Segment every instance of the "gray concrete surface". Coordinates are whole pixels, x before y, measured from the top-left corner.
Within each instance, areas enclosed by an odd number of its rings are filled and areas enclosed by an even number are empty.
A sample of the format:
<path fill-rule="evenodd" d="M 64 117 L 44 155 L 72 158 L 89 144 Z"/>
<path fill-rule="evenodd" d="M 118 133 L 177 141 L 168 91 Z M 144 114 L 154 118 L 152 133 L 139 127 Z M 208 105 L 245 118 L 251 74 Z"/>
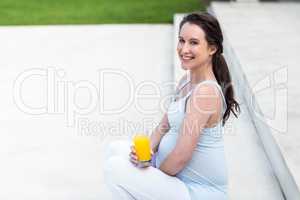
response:
<path fill-rule="evenodd" d="M 153 128 L 164 111 L 158 108 L 163 98 L 172 91 L 173 81 L 179 79 L 183 72 L 180 68 L 175 51 L 177 36 L 178 19 L 176 21 L 174 30 L 172 25 L 142 25 L 66 26 L 0 27 L 0 52 L 3 56 L 0 61 L 0 89 L 1 131 L 0 153 L 2 161 L 0 166 L 1 186 L 0 199 L 14 200 L 19 199 L 110 199 L 110 195 L 103 183 L 101 171 L 102 151 L 110 140 L 122 138 L 129 138 L 131 134 Z M 260 89 L 267 85 L 257 83 L 274 73 L 281 84 L 285 79 L 284 71 L 277 71 L 282 66 L 288 66 L 288 88 L 289 93 L 288 112 L 288 131 L 283 131 L 279 134 L 272 132 L 287 165 L 297 180 L 297 169 L 298 165 L 297 148 L 298 136 L 292 132 L 296 127 L 298 113 L 296 105 L 299 96 L 296 90 L 297 80 L 296 56 L 299 45 L 299 38 L 294 37 L 300 23 L 292 21 L 298 17 L 298 4 L 284 4 L 280 9 L 271 3 L 258 5 L 244 2 L 242 3 L 214 3 L 213 6 L 221 20 L 231 49 L 237 55 L 235 62 L 243 66 L 243 74 L 233 73 L 234 83 L 238 91 L 237 96 L 242 104 L 242 114 L 238 120 L 230 119 L 225 129 L 226 154 L 229 166 L 231 199 L 283 199 L 273 168 L 265 152 L 264 145 L 257 134 L 257 128 L 252 116 L 256 113 L 244 102 L 243 89 L 239 81 L 243 78 Z M 128 98 L 136 93 L 152 95 L 131 102 L 126 109 L 114 114 L 104 114 L 99 111 L 102 105 L 107 109 L 119 108 L 128 102 Z M 264 112 L 274 111 L 269 106 L 273 103 L 270 92 L 261 97 L 255 96 Z M 281 118 L 273 120 L 275 130 L 284 130 L 285 126 L 281 121 L 284 117 L 284 110 L 280 110 Z M 100 72 L 108 69 L 108 76 L 101 82 Z M 282 35 L 294 39 L 284 41 Z M 290 12 L 288 17 L 280 10 Z M 266 55 L 263 47 L 270 49 Z M 280 93 L 281 98 L 286 93 Z"/>
<path fill-rule="evenodd" d="M 73 199 L 106 200 L 110 199 L 110 195 L 103 184 L 101 169 L 102 165 L 101 161 L 103 144 L 112 139 L 129 138 L 130 134 L 152 128 L 152 122 L 157 122 L 163 111 L 158 109 L 161 98 L 169 91 L 169 87 L 163 87 L 163 83 L 174 80 L 171 72 L 172 62 L 172 25 L 139 25 L 68 26 L 0 27 L 0 53 L 2 57 L 0 61 L 0 90 L 1 94 L 0 103 L 0 155 L 1 159 L 0 172 L 0 199 L 11 200 L 34 200 L 49 199 L 62 200 Z M 144 98 L 134 99 L 125 110 L 116 114 L 104 114 L 98 110 L 102 103 L 105 109 L 119 108 L 126 104 L 130 95 L 130 91 L 140 94 L 154 94 L 154 98 Z M 105 76 L 102 83 L 98 72 L 105 69 L 115 70 Z M 130 82 L 124 76 L 114 72 L 127 72 Z M 146 114 L 142 109 L 147 109 L 157 112 Z M 141 109 L 135 108 L 139 104 Z"/>
<path fill-rule="evenodd" d="M 235 74 L 239 74 L 239 78 L 237 86 L 244 96 L 242 103 L 247 105 L 251 119 L 254 123 L 257 131 L 262 140 L 266 152 L 287 199 L 300 199 L 299 191 L 300 181 L 300 163 L 299 156 L 300 148 L 299 146 L 300 138 L 297 127 L 300 118 L 298 106 L 300 95 L 298 87 L 299 81 L 297 77 L 300 72 L 298 66 L 300 62 L 298 54 L 300 50 L 300 25 L 299 21 L 300 13 L 300 3 L 294 3 L 219 3 L 216 2 L 212 4 L 212 9 L 220 21 L 226 36 L 227 47 L 225 53 L 232 66 L 235 66 L 233 70 Z"/>

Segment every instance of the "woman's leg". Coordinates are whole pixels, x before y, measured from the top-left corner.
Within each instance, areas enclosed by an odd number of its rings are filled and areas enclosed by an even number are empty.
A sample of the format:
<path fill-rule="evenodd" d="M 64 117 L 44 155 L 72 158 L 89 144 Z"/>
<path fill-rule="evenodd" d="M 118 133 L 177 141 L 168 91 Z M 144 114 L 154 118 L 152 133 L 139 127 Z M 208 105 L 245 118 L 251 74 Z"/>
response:
<path fill-rule="evenodd" d="M 112 192 L 115 199 L 126 199 L 130 200 L 134 199 L 141 200 L 165 200 L 167 199 L 190 200 L 188 189 L 186 188 L 185 184 L 175 177 L 167 175 L 158 169 L 151 166 L 146 168 L 138 168 L 133 165 L 129 160 L 130 146 L 130 142 L 123 142 L 120 141 L 111 143 L 107 150 L 107 154 L 112 154 L 106 158 L 104 165 L 104 175 L 105 181 Z"/>
<path fill-rule="evenodd" d="M 126 140 L 116 140 L 109 142 L 106 146 L 105 145 L 103 150 L 104 152 L 104 160 L 106 161 L 111 157 L 118 155 L 121 155 L 125 157 L 129 157 L 130 149 L 130 141 Z"/>

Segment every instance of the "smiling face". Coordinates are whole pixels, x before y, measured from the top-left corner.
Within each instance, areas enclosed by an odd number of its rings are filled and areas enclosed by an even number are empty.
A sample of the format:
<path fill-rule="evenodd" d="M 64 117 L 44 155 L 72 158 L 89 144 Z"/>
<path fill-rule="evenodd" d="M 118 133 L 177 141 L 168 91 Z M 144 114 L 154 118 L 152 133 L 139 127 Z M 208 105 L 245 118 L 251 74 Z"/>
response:
<path fill-rule="evenodd" d="M 189 70 L 194 69 L 198 67 L 200 67 L 210 62 L 211 62 L 213 53 L 215 52 L 215 48 L 209 45 L 208 44 L 205 38 L 205 33 L 202 28 L 201 28 L 197 25 L 186 22 L 182 27 L 179 34 L 177 49 L 177 52 L 181 62 L 182 68 L 185 70 Z"/>

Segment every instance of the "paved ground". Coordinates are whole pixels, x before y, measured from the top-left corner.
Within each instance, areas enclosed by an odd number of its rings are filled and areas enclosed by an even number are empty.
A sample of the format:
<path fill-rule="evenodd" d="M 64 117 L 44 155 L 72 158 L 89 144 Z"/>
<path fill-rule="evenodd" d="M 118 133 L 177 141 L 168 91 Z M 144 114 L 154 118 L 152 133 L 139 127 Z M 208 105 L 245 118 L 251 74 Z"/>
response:
<path fill-rule="evenodd" d="M 0 27 L 0 54 L 3 55 L 0 61 L 0 90 L 1 94 L 0 103 L 0 131 L 1 135 L 0 146 L 1 163 L 0 170 L 0 199 L 12 200 L 27 199 L 33 200 L 50 199 L 62 200 L 73 199 L 109 199 L 109 194 L 102 184 L 101 163 L 101 150 L 107 140 L 122 137 L 127 137 L 131 133 L 138 132 L 151 127 L 151 123 L 158 121 L 162 111 L 158 109 L 161 97 L 169 91 L 169 87 L 163 87 L 163 83 L 174 80 L 171 72 L 172 52 L 172 25 L 149 25 L 109 26 L 62 26 L 28 27 Z M 127 109 L 117 114 L 100 114 L 99 107 L 103 104 L 105 109 L 116 109 L 126 104 L 131 90 L 135 93 L 158 94 L 158 98 L 140 98 L 130 103 Z M 152 114 L 146 114 L 136 108 L 139 103 L 142 109 L 154 110 L 159 112 Z M 117 70 L 108 73 L 100 80 L 99 71 L 104 69 Z M 124 74 L 119 74 L 119 70 L 128 73 L 129 81 Z M 69 91 L 63 91 L 61 86 L 65 87 Z M 16 98 L 21 90 L 21 98 Z M 13 86 L 18 87 L 15 94 Z M 34 116 L 33 113 L 42 113 Z M 133 88 L 130 90 L 132 80 Z M 99 81 L 104 80 L 104 85 Z M 160 86 L 156 92 L 156 86 Z M 99 91 L 97 96 L 95 89 Z M 142 87 L 142 83 L 147 84 Z M 137 86 L 141 87 L 139 91 Z"/>
<path fill-rule="evenodd" d="M 260 106 L 262 113 L 254 106 L 250 107 L 251 112 L 253 112 L 256 119 L 264 119 L 281 151 L 285 162 L 299 188 L 300 188 L 300 159 L 299 155 L 300 149 L 300 137 L 298 129 L 300 119 L 299 102 L 300 102 L 299 81 L 299 67 L 300 59 L 299 55 L 300 49 L 300 23 L 299 19 L 300 15 L 300 3 L 260 3 L 243 2 L 239 3 L 214 3 L 212 7 L 222 25 L 228 41 L 245 75 Z"/>

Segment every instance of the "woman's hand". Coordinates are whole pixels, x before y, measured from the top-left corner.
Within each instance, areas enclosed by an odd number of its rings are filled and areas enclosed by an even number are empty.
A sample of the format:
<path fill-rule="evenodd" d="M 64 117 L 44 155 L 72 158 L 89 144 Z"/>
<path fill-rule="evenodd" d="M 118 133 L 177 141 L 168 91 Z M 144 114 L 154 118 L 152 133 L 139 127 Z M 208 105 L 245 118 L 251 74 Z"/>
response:
<path fill-rule="evenodd" d="M 131 148 L 131 151 L 129 155 L 130 157 L 130 162 L 136 166 L 136 167 L 143 168 L 149 167 L 151 164 L 151 163 L 150 161 L 148 165 L 141 165 L 136 154 L 136 151 L 134 145 L 131 145 L 130 150 Z M 151 148 L 151 159 L 153 156 L 153 152 Z"/>

